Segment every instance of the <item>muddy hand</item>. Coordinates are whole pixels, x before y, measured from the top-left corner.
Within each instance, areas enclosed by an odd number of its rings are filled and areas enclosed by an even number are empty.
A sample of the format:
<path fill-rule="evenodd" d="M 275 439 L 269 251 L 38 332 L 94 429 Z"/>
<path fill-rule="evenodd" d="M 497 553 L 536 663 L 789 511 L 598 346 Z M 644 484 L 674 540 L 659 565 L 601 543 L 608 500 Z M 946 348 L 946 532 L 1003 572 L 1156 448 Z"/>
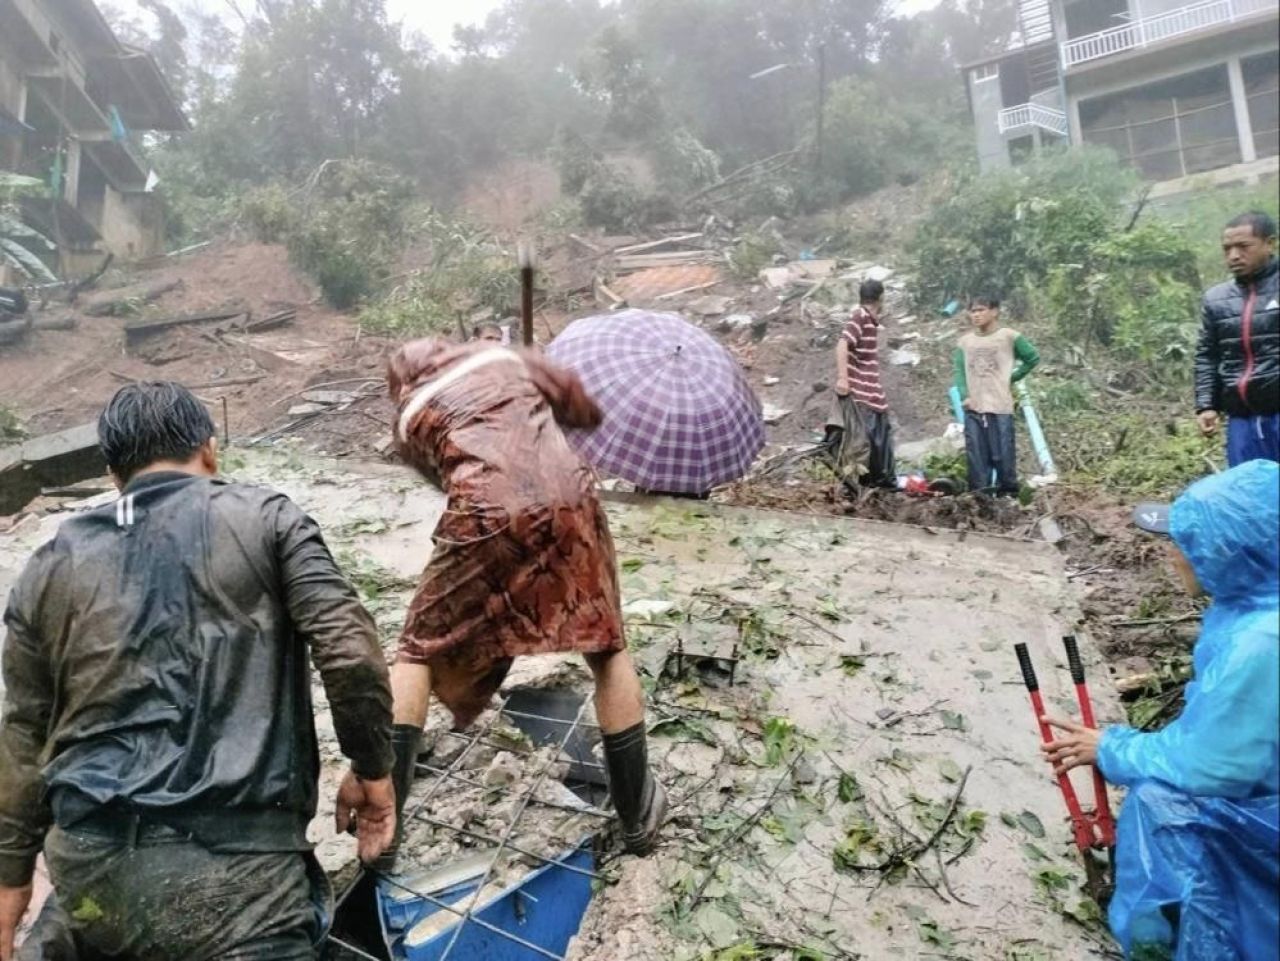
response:
<path fill-rule="evenodd" d="M 1051 726 L 1067 733 L 1042 745 L 1041 749 L 1047 759 L 1054 767 L 1056 773 L 1061 773 L 1080 766 L 1091 765 L 1096 762 L 1097 749 L 1101 734 L 1098 730 L 1086 727 L 1073 721 L 1046 716 L 1041 719 Z"/>
<path fill-rule="evenodd" d="M 358 841 L 358 856 L 362 862 L 369 863 L 377 859 L 392 842 L 395 830 L 395 793 L 390 776 L 374 780 L 364 780 L 357 777 L 354 772 L 348 771 L 339 787 L 335 813 L 335 828 L 340 833 L 345 833 L 353 823 Z"/>

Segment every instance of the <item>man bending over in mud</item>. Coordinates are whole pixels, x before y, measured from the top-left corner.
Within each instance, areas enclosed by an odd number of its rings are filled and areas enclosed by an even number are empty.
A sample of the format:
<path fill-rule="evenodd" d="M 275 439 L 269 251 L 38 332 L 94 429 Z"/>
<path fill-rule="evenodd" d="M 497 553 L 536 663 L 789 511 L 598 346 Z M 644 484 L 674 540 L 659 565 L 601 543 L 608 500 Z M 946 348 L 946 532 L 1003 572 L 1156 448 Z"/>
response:
<path fill-rule="evenodd" d="M 15 929 L 29 902 L 35 857 L 43 850 L 60 906 L 47 906 L 19 957 L 127 961 L 300 961 L 316 957 L 329 890 L 305 835 L 316 809 L 319 765 L 307 654 L 322 677 L 341 750 L 352 762 L 338 796 L 338 829 L 356 817 L 361 858 L 376 859 L 393 836 L 389 682 L 374 623 L 333 561 L 316 524 L 281 493 L 218 479 L 215 428 L 206 410 L 187 390 L 171 382 L 124 386 L 111 400 L 99 420 L 100 445 L 121 495 L 115 503 L 69 518 L 28 563 L 10 596 L 3 654 L 4 703 L 0 734 L 0 961 L 13 959 Z"/>
<path fill-rule="evenodd" d="M 477 343 L 458 346 L 431 339 L 407 343 L 390 361 L 389 388 L 397 410 L 394 433 L 403 457 L 447 494 L 447 507 L 433 535 L 435 548 L 409 609 L 392 678 L 395 701 L 395 776 L 401 799 L 407 794 L 431 692 L 452 712 L 458 728 L 465 728 L 485 709 L 517 655 L 580 651 L 596 678 L 595 707 L 603 736 L 605 765 L 626 848 L 639 855 L 651 851 L 666 808 L 665 794 L 648 768 L 643 693 L 624 641 L 615 550 L 591 472 L 569 445 L 560 427 L 596 427 L 602 416 L 573 374 L 555 367 L 533 353 Z"/>

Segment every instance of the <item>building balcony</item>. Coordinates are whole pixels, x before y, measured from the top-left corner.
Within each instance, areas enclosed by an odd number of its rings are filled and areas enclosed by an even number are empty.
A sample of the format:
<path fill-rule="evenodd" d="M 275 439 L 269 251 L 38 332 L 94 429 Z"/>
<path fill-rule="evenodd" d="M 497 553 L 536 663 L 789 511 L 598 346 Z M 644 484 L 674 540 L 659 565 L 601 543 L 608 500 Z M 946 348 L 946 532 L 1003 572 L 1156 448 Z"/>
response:
<path fill-rule="evenodd" d="M 1068 122 L 1065 112 L 1037 103 L 1025 103 L 1001 110 L 997 116 L 997 124 L 1000 134 L 1004 134 L 1024 129 L 1036 127 L 1064 138 L 1068 135 Z"/>
<path fill-rule="evenodd" d="M 1128 23 L 1066 41 L 1060 47 L 1063 68 L 1067 70 L 1086 63 L 1118 54 L 1154 46 L 1205 30 L 1229 25 L 1264 14 L 1280 12 L 1280 4 L 1275 0 L 1201 0 L 1195 3 L 1161 14 L 1134 20 Z"/>

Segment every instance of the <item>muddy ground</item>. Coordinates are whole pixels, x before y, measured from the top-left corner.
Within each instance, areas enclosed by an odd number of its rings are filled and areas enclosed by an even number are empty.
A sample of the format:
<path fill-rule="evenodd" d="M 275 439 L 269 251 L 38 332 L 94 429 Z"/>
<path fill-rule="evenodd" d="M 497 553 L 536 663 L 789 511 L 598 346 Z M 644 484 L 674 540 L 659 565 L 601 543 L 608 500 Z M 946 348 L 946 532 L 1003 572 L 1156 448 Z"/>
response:
<path fill-rule="evenodd" d="M 806 945 L 830 958 L 934 957 L 988 959 L 1108 956 L 1111 952 L 1091 903 L 1083 898 L 1057 790 L 1035 756 L 1036 736 L 1010 647 L 1016 640 L 1030 643 L 1049 702 L 1064 712 L 1072 704 L 1058 638 L 1073 631 L 1081 635 L 1102 718 L 1117 721 L 1122 712 L 1106 678 L 1059 550 L 1037 541 L 762 510 L 623 498 L 608 507 L 619 553 L 631 642 L 649 689 L 653 755 L 673 801 L 663 843 L 653 860 L 615 859 L 570 956 L 581 961 L 672 961 L 750 943 L 787 958 Z M 401 468 L 322 461 L 293 451 L 237 453 L 228 465 L 236 476 L 272 483 L 313 512 L 377 618 L 390 650 L 414 576 L 426 558 L 440 497 Z M 480 804 L 474 787 L 435 788 L 428 815 L 481 835 L 497 836 L 513 798 L 546 761 L 517 742 L 510 749 L 481 752 L 462 771 L 500 794 Z M 311 829 L 326 867 L 341 874 L 353 858 L 350 839 L 334 835 L 328 816 L 342 764 L 319 697 L 324 766 L 322 813 Z M 576 816 L 534 804 L 518 835 L 526 849 L 551 857 L 584 822 Z M 507 685 L 556 683 L 583 690 L 582 672 L 552 657 L 523 661 Z M 29 520 L 0 544 L 0 582 L 12 577 L 28 550 L 57 523 Z M 426 832 L 411 845 L 427 862 L 486 850 L 443 829 Z M 720 662 L 693 662 L 694 652 L 724 658 L 736 645 L 739 661 L 730 685 Z M 677 637 L 692 661 L 682 678 L 666 673 Z M 448 759 L 444 718 L 433 714 L 430 728 L 439 760 Z"/>

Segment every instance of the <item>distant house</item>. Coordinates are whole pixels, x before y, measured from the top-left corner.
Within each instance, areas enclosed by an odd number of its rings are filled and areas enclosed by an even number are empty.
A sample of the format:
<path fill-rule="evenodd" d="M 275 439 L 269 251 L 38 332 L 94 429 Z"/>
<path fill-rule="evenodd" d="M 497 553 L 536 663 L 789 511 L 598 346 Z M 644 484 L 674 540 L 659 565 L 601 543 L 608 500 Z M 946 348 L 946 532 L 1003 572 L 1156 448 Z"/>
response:
<path fill-rule="evenodd" d="M 1182 178 L 1209 173 L 1214 181 L 1251 180 L 1277 171 L 1280 146 L 1278 99 L 1280 88 L 1280 0 L 1059 0 L 1019 0 L 1020 36 L 1006 53 L 963 67 L 982 170 L 1005 168 L 1051 143 L 1096 144 L 1111 147 L 1149 181 L 1166 182 L 1174 189 Z"/>
<path fill-rule="evenodd" d="M 63 265 L 76 271 L 106 250 L 122 258 L 147 256 L 160 249 L 163 238 L 162 214 L 153 175 L 139 147 L 139 131 L 182 131 L 190 128 L 178 102 L 150 54 L 120 42 L 92 0 L 0 0 L 0 168 L 39 178 L 47 189 L 23 200 L 25 218 L 61 244 Z"/>

